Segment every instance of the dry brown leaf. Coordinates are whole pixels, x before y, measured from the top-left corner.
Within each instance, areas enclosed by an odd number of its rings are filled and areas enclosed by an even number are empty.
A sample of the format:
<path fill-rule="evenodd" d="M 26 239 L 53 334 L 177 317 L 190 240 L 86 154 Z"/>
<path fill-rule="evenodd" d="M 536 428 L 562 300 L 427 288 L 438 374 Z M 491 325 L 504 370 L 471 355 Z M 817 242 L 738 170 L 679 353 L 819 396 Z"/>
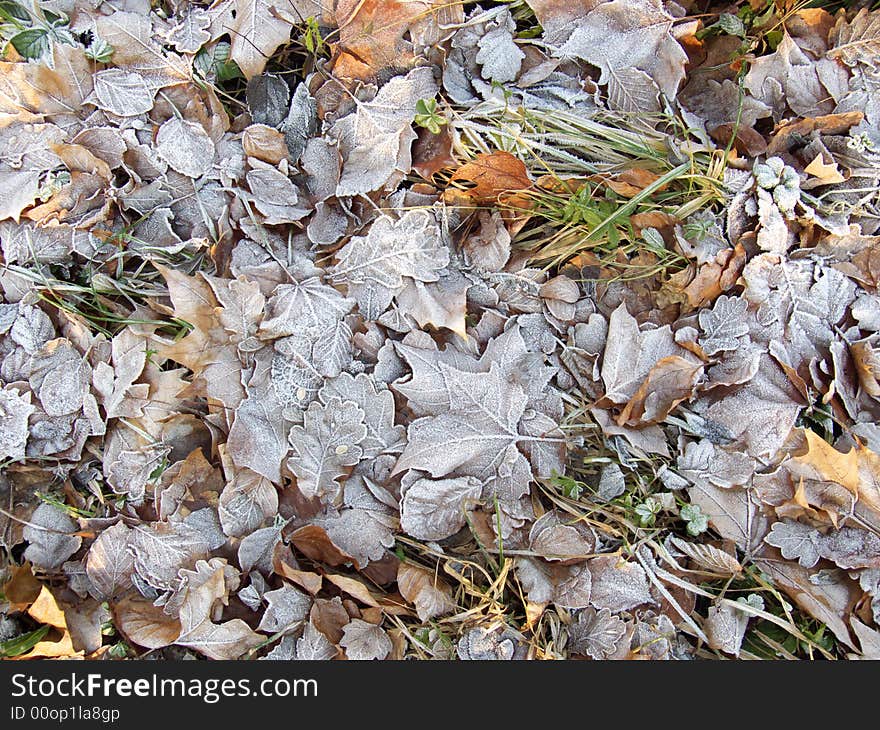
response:
<path fill-rule="evenodd" d="M 327 574 L 326 577 L 328 581 L 332 583 L 345 593 L 351 596 L 367 606 L 374 607 L 381 607 L 379 601 L 375 598 L 364 584 L 357 580 L 345 576 L 332 574 Z"/>
<path fill-rule="evenodd" d="M 264 124 L 253 124 L 246 128 L 242 137 L 242 145 L 246 154 L 273 165 L 276 165 L 288 157 L 289 152 L 283 134 L 277 130 Z"/>
<path fill-rule="evenodd" d="M 449 125 L 444 125 L 439 133 L 435 134 L 424 128 L 419 130 L 418 137 L 413 145 L 412 152 L 413 168 L 416 172 L 427 180 L 431 180 L 432 176 L 441 170 L 455 166 L 457 162 L 452 155 L 452 146 L 453 140 Z"/>
<path fill-rule="evenodd" d="M 335 545 L 322 527 L 315 525 L 307 525 L 298 529 L 292 534 L 290 539 L 295 548 L 313 560 L 333 566 L 341 565 L 355 561 L 352 557 L 344 553 Z"/>
<path fill-rule="evenodd" d="M 274 564 L 274 568 L 277 573 L 303 588 L 313 596 L 318 594 L 323 584 L 323 579 L 319 574 L 309 571 L 298 570 L 293 568 L 284 561 L 275 559 Z"/>
<path fill-rule="evenodd" d="M 453 610 L 456 606 L 452 601 L 452 595 L 450 587 L 436 576 L 434 572 L 412 563 L 402 562 L 398 566 L 397 581 L 398 587 L 403 598 L 408 602 L 414 605 L 420 621 L 426 621 Z"/>
<path fill-rule="evenodd" d="M 617 419 L 618 425 L 633 426 L 661 422 L 678 404 L 692 396 L 695 386 L 703 371 L 703 366 L 678 356 L 670 356 L 661 359 L 653 366 L 640 387 L 624 407 Z"/>
<path fill-rule="evenodd" d="M 30 563 L 25 563 L 20 566 L 12 566 L 10 571 L 11 575 L 3 587 L 3 595 L 11 610 L 18 611 L 25 611 L 37 598 L 41 593 L 42 585 L 33 574 Z"/>
<path fill-rule="evenodd" d="M 501 203 L 517 207 L 528 207 L 527 197 L 516 193 L 529 189 L 532 185 L 524 163 L 505 150 L 486 154 L 480 154 L 457 169 L 450 179 L 449 185 L 443 194 L 444 202 L 454 206 L 474 206 L 493 205 Z"/>
<path fill-rule="evenodd" d="M 875 350 L 868 341 L 863 340 L 851 343 L 849 349 L 862 388 L 870 395 L 876 397 L 880 396 L 880 384 L 877 379 L 880 375 L 880 358 Z"/>
<path fill-rule="evenodd" d="M 863 112 L 855 111 L 838 114 L 831 114 L 797 120 L 792 122 L 785 122 L 777 127 L 768 145 L 766 155 L 771 156 L 786 152 L 789 148 L 808 136 L 815 131 L 829 135 L 845 134 L 852 127 L 859 124 L 864 118 Z"/>
<path fill-rule="evenodd" d="M 708 306 L 723 293 L 730 290 L 736 283 L 745 265 L 747 258 L 745 250 L 741 244 L 737 244 L 733 249 L 726 249 L 719 252 L 714 261 L 701 265 L 691 282 L 686 285 L 683 290 L 690 308 L 696 308 Z"/>
<path fill-rule="evenodd" d="M 175 617 L 167 615 L 162 608 L 139 596 L 130 596 L 124 598 L 112 606 L 114 624 L 125 637 L 133 643 L 148 649 L 156 649 L 171 645 L 177 640 L 181 631 L 180 621 Z"/>
<path fill-rule="evenodd" d="M 336 4 L 335 13 L 338 26 L 338 40 L 331 44 L 333 50 L 332 69 L 335 77 L 345 79 L 370 79 L 391 66 L 397 69 L 411 67 L 418 61 L 413 52 L 413 43 L 418 41 L 423 46 L 439 41 L 441 24 L 447 26 L 463 20 L 462 4 L 438 0 L 341 0 Z"/>
<path fill-rule="evenodd" d="M 824 185 L 844 182 L 847 179 L 841 174 L 835 161 L 829 163 L 825 163 L 821 152 L 804 168 L 804 172 L 816 178 L 818 182 Z"/>

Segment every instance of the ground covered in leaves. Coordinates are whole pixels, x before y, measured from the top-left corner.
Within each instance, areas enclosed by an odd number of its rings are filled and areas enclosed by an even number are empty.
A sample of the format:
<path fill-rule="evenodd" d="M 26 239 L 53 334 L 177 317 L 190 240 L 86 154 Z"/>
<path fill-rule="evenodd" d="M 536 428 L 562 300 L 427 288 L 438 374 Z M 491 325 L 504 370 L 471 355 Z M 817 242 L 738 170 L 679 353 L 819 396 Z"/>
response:
<path fill-rule="evenodd" d="M 6 657 L 347 659 L 454 658 L 880 658 L 880 295 L 880 11 L 867 2 L 566 0 L 460 3 L 443 0 L 46 0 L 0 0 L 0 357 L 0 654 Z"/>

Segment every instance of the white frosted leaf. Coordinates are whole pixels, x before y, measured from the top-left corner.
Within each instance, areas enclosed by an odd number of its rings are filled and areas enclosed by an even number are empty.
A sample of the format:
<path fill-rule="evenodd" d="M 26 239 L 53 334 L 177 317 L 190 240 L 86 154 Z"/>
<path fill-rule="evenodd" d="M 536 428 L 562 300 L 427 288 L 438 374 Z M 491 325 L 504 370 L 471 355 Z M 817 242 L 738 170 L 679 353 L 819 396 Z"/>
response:
<path fill-rule="evenodd" d="M 748 304 L 745 300 L 739 297 L 730 297 L 723 295 L 716 300 L 712 309 L 702 309 L 699 314 L 699 322 L 702 333 L 700 337 L 700 342 L 706 354 L 711 356 L 723 351 L 735 350 L 739 345 L 739 338 L 747 334 L 749 330 L 746 315 Z"/>
<path fill-rule="evenodd" d="M 348 658 L 352 660 L 378 660 L 385 659 L 391 651 L 392 643 L 386 632 L 380 627 L 359 619 L 354 619 L 343 628 L 343 637 L 339 643 L 345 651 Z"/>
<path fill-rule="evenodd" d="M 313 601 L 309 596 L 290 585 L 284 584 L 281 588 L 266 592 L 263 597 L 268 604 L 257 630 L 271 634 L 282 632 L 286 633 L 297 629 L 308 616 Z"/>
<path fill-rule="evenodd" d="M 393 396 L 387 388 L 379 389 L 372 377 L 363 373 L 354 376 L 348 373 L 342 373 L 337 377 L 327 381 L 319 392 L 319 399 L 325 404 L 333 398 L 354 402 L 364 413 L 364 424 L 366 428 L 366 435 L 359 445 L 363 451 L 363 458 L 373 458 L 382 453 L 393 453 L 399 451 L 405 439 L 405 429 L 401 426 L 395 425 L 395 405 Z"/>
<path fill-rule="evenodd" d="M 23 538 L 29 543 L 24 553 L 25 559 L 38 566 L 47 570 L 57 569 L 80 547 L 82 540 L 79 536 L 71 534 L 77 531 L 77 524 L 63 510 L 49 503 L 41 503 L 33 512 L 23 530 Z"/>
<path fill-rule="evenodd" d="M 470 502 L 479 498 L 482 488 L 479 481 L 471 477 L 457 477 L 459 478 L 437 480 L 427 479 L 419 479 L 410 486 L 401 502 L 401 526 L 404 531 L 416 539 L 427 540 L 440 540 L 452 535 L 465 525 L 465 509 Z"/>
<path fill-rule="evenodd" d="M 219 518 L 225 534 L 230 536 L 237 537 L 248 534 L 259 528 L 265 521 L 277 513 L 278 507 L 278 493 L 270 481 L 261 475 L 246 469 L 242 469 L 236 473 L 231 481 L 226 484 L 219 497 L 218 510 Z"/>
<path fill-rule="evenodd" d="M 611 612 L 618 612 L 631 609 L 639 605 L 654 603 L 645 571 L 635 563 L 621 560 L 618 556 L 603 556 L 590 559 L 588 563 L 592 578 L 592 590 L 590 602 L 597 609 L 607 608 Z"/>
<path fill-rule="evenodd" d="M 383 215 L 374 220 L 366 236 L 353 237 L 338 253 L 338 262 L 332 273 L 334 282 L 347 284 L 350 296 L 357 300 L 360 309 L 365 318 L 375 320 L 388 308 L 394 295 L 403 289 L 406 278 L 427 282 L 437 281 L 441 270 L 449 264 L 449 252 L 443 241 L 440 230 L 432 214 L 423 210 L 407 211 L 398 221 Z"/>
<path fill-rule="evenodd" d="M 288 466 L 297 478 L 297 487 L 306 498 L 318 497 L 332 499 L 338 491 L 337 479 L 347 473 L 348 469 L 358 463 L 363 452 L 360 445 L 367 433 L 364 423 L 364 412 L 354 402 L 332 399 L 325 405 L 313 401 L 305 413 L 303 426 L 296 425 L 291 429 L 289 440 L 294 453 L 287 461 Z"/>
<path fill-rule="evenodd" d="M 200 534 L 193 528 L 181 523 L 157 523 L 151 526 L 141 525 L 133 528 L 134 534 L 131 540 L 131 549 L 135 556 L 134 564 L 135 570 L 141 579 L 158 589 L 165 590 L 171 588 L 181 568 L 188 568 L 207 555 L 208 548 Z"/>
<path fill-rule="evenodd" d="M 214 143 L 200 124 L 173 117 L 164 123 L 159 129 L 157 136 L 156 153 L 173 169 L 182 174 L 192 178 L 198 178 L 209 172 L 213 164 L 215 153 Z"/>
<path fill-rule="evenodd" d="M 101 601 L 109 600 L 131 587 L 131 575 L 134 570 L 134 558 L 130 549 L 133 533 L 123 522 L 119 522 L 101 532 L 89 550 L 84 564 L 94 597 Z"/>
<path fill-rule="evenodd" d="M 596 660 L 602 660 L 612 656 L 626 633 L 626 627 L 623 621 L 606 609 L 596 610 L 589 607 L 578 612 L 577 616 L 569 629 L 569 651 L 576 654 L 587 655 Z"/>
<path fill-rule="evenodd" d="M 267 304 L 266 315 L 260 327 L 260 336 L 266 338 L 277 338 L 299 333 L 319 335 L 350 311 L 354 305 L 354 301 L 345 297 L 331 287 L 322 284 L 317 277 L 311 277 L 301 282 L 279 285 Z"/>
<path fill-rule="evenodd" d="M 431 99 L 437 94 L 437 87 L 431 67 L 423 66 L 414 69 L 404 76 L 395 76 L 381 88 L 373 100 L 366 102 L 358 102 L 356 111 L 337 121 L 330 130 L 329 135 L 337 140 L 344 162 L 336 193 L 339 197 L 363 194 L 382 188 L 397 169 L 406 174 L 411 166 L 409 146 L 416 137 L 410 126 L 415 116 L 417 102 L 422 99 Z"/>
<path fill-rule="evenodd" d="M 796 559 L 804 568 L 812 568 L 820 559 L 820 550 L 821 534 L 816 529 L 806 525 L 791 521 L 773 523 L 770 531 L 764 539 L 767 543 L 779 548 L 783 556 L 790 560 Z"/>
<path fill-rule="evenodd" d="M 94 76 L 94 91 L 97 101 L 97 106 L 103 110 L 120 117 L 133 117 L 148 112 L 152 109 L 157 88 L 151 84 L 141 75 L 132 71 L 127 71 L 120 68 L 114 68 L 98 71 Z"/>
<path fill-rule="evenodd" d="M 30 416 L 36 409 L 31 403 L 31 392 L 19 393 L 13 388 L 6 386 L 0 393 L 0 460 L 9 459 L 13 461 L 23 459 L 28 438 L 28 421 Z"/>

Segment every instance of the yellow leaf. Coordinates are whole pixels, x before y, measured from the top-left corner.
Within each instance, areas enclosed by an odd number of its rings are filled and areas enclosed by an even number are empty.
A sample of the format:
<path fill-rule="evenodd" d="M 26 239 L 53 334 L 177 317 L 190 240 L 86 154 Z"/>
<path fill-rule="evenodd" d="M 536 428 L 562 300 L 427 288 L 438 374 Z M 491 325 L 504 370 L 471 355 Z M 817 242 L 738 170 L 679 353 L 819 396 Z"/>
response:
<path fill-rule="evenodd" d="M 839 171 L 837 163 L 832 161 L 830 164 L 825 163 L 820 152 L 813 161 L 805 168 L 805 172 L 819 179 L 824 184 L 834 184 L 844 182 L 845 178 Z"/>

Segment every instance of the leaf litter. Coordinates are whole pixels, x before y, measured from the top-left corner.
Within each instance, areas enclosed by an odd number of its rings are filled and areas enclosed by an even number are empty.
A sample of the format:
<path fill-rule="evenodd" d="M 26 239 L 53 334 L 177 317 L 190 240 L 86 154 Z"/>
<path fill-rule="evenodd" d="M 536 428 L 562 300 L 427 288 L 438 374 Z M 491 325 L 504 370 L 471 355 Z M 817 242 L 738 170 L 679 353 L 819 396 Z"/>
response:
<path fill-rule="evenodd" d="M 692 17 L 693 3 L 531 0 L 507 3 L 271 3 L 224 0 L 158 11 L 142 3 L 71 3 L 4 13 L 0 100 L 0 465 L 2 569 L 5 656 L 121 658 L 192 655 L 215 659 L 443 659 L 875 657 L 880 639 L 880 416 L 878 207 L 880 184 L 877 11 L 786 10 L 753 1 Z"/>

